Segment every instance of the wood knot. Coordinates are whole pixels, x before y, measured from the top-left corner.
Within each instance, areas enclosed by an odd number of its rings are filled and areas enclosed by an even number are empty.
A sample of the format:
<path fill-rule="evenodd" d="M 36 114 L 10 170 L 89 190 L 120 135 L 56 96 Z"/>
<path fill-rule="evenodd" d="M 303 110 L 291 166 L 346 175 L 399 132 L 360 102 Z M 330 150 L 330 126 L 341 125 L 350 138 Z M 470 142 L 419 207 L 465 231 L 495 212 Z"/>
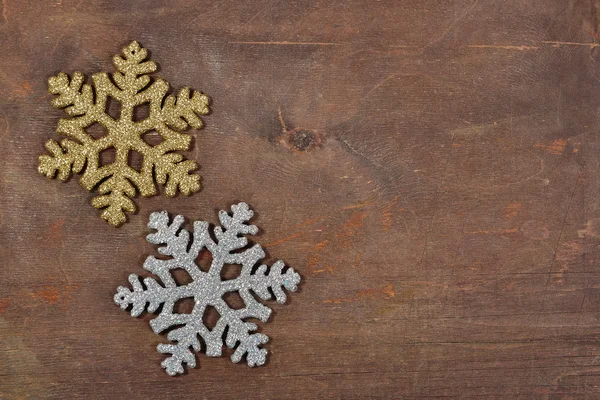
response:
<path fill-rule="evenodd" d="M 296 152 L 308 152 L 320 147 L 323 141 L 322 135 L 312 130 L 301 128 L 295 128 L 287 131 L 279 137 L 279 143 L 284 146 L 284 147 Z"/>

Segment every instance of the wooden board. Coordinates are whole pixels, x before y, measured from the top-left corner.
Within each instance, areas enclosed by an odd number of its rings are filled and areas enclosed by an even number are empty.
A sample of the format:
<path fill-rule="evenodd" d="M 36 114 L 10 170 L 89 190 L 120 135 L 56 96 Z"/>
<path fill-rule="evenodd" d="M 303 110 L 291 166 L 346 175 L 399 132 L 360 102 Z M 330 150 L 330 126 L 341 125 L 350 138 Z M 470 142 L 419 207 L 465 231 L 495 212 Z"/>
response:
<path fill-rule="evenodd" d="M 0 24 L 0 399 L 224 398 L 357 398 L 600 399 L 600 138 L 598 132 L 600 97 L 600 2 L 592 0 L 515 0 L 300 1 L 206 2 L 178 0 L 143 2 L 2 0 Z M 113 304 L 113 294 L 156 248 L 144 241 L 148 214 L 163 209 L 216 223 L 216 211 L 242 199 L 258 211 L 259 242 L 267 248 L 270 261 L 280 258 L 303 274 L 303 287 L 260 328 L 271 337 L 269 364 L 259 369 L 198 355 L 199 367 L 176 379 L 165 375 L 155 346 L 167 339 L 151 332 L 148 315 L 136 320 Z M 151 51 L 159 73 L 175 89 L 188 85 L 211 95 L 213 109 L 188 156 L 200 163 L 204 189 L 191 197 L 137 199 L 140 211 L 117 230 L 104 223 L 88 202 L 95 195 L 82 189 L 74 179 L 64 184 L 38 175 L 37 159 L 63 113 L 50 107 L 46 80 L 57 73 L 112 71 L 111 57 L 134 38 Z"/>

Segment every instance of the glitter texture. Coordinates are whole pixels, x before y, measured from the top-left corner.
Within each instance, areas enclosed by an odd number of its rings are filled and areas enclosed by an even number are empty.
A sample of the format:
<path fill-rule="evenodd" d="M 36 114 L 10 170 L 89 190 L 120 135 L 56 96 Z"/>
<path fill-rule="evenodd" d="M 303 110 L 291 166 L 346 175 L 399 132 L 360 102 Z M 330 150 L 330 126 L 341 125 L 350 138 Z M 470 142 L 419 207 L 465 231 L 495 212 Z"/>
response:
<path fill-rule="evenodd" d="M 296 291 L 301 278 L 291 267 L 283 272 L 284 265 L 282 261 L 275 262 L 267 272 L 267 265 L 261 265 L 253 272 L 255 266 L 266 255 L 258 243 L 246 249 L 249 240 L 241 235 L 255 235 L 259 229 L 254 225 L 245 224 L 254 216 L 246 203 L 240 203 L 231 207 L 232 215 L 222 210 L 219 214 L 220 227 L 212 229 L 216 241 L 211 237 L 208 221 L 194 221 L 192 233 L 181 227 L 185 219 L 179 215 L 170 222 L 167 211 L 151 213 L 148 227 L 157 231 L 147 236 L 148 242 L 165 245 L 157 251 L 170 259 L 159 259 L 149 255 L 143 267 L 160 278 L 164 286 L 151 277 L 142 279 L 133 273 L 128 277 L 133 290 L 120 286 L 113 300 L 124 309 L 132 306 L 131 315 L 137 318 L 145 309 L 153 313 L 162 305 L 161 313 L 149 323 L 156 334 L 175 326 L 167 335 L 168 339 L 176 344 L 159 344 L 157 350 L 161 353 L 172 354 L 160 364 L 172 376 L 184 372 L 184 363 L 191 367 L 196 367 L 195 355 L 190 348 L 197 352 L 201 350 L 199 335 L 206 347 L 206 356 L 221 357 L 225 330 L 225 344 L 235 350 L 231 357 L 232 362 L 238 363 L 245 354 L 248 366 L 263 365 L 266 360 L 267 350 L 259 347 L 270 339 L 265 334 L 252 332 L 257 330 L 257 325 L 244 320 L 252 317 L 266 323 L 272 310 L 256 300 L 250 291 L 264 300 L 271 299 L 273 294 L 277 302 L 284 303 L 286 299 L 284 288 L 290 291 Z M 203 323 L 203 316 L 208 306 L 214 307 L 221 317 L 211 331 Z M 205 247 L 213 257 L 208 273 L 201 270 L 195 262 L 199 254 Z M 190 314 L 181 314 L 174 312 L 175 302 L 188 298 L 194 298 L 194 307 Z M 228 292 L 237 292 L 245 303 L 242 309 L 232 309 L 222 297 Z M 221 279 L 221 271 L 226 264 L 241 265 L 241 272 L 237 278 L 225 280 Z M 184 269 L 192 279 L 191 283 L 179 286 L 171 274 L 171 269 Z"/>
<path fill-rule="evenodd" d="M 165 186 L 165 195 L 172 197 L 178 190 L 185 195 L 198 191 L 200 187 L 200 176 L 190 172 L 197 169 L 197 164 L 176 152 L 190 149 L 191 137 L 178 131 L 191 127 L 199 130 L 203 124 L 199 116 L 209 113 L 209 97 L 185 87 L 176 96 L 167 94 L 170 85 L 159 77 L 153 81 L 147 74 L 156 71 L 156 64 L 152 61 L 145 61 L 148 52 L 135 41 L 123 49 L 123 57 L 117 55 L 112 59 L 117 71 L 112 74 L 112 80 L 106 72 L 92 75 L 93 85 L 84 84 L 85 76 L 80 72 L 75 72 L 70 80 L 68 75 L 62 72 L 48 80 L 49 93 L 59 95 L 51 102 L 55 108 L 64 108 L 70 118 L 59 119 L 57 133 L 70 137 L 59 142 L 50 139 L 45 145 L 50 155 L 40 155 L 38 169 L 41 174 L 64 181 L 73 173 L 83 173 L 79 181 L 82 187 L 90 191 L 97 187 L 100 195 L 92 199 L 92 206 L 103 210 L 101 217 L 115 227 L 127 221 L 124 211 L 133 212 L 137 208 L 131 198 L 136 195 L 136 186 L 142 196 L 148 197 L 157 194 L 153 174 L 157 183 Z M 106 112 L 109 98 L 120 103 L 121 111 L 118 119 L 114 119 Z M 95 139 L 85 130 L 96 123 L 100 124 L 106 131 L 106 136 Z M 116 152 L 114 162 L 102 166 L 100 153 L 113 147 Z M 149 114 L 147 118 L 135 121 L 134 107 L 148 104 Z M 143 161 L 139 171 L 128 165 L 132 151 L 142 155 Z M 146 133 L 160 134 L 162 142 L 154 146 L 143 140 Z"/>

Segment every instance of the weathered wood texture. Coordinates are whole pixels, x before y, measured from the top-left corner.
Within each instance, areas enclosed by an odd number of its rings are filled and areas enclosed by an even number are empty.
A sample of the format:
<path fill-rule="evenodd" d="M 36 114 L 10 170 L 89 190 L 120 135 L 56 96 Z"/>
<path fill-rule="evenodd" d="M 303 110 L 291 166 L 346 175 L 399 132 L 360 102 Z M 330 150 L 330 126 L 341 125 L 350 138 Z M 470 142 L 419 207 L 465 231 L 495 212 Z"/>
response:
<path fill-rule="evenodd" d="M 599 136 L 600 76 L 600 2 L 591 0 L 434 0 L 337 2 L 239 1 L 2 1 L 0 19 L 0 260 L 0 398 L 224 398 L 355 398 L 600 399 L 600 140 Z M 113 304 L 112 295 L 155 249 L 144 241 L 148 213 L 161 209 L 216 222 L 216 211 L 242 199 L 258 210 L 259 242 L 303 275 L 302 290 L 261 329 L 271 336 L 269 365 L 255 368 L 198 355 L 199 368 L 177 379 L 165 375 L 154 347 L 167 339 L 153 334 L 145 317 L 136 321 Z M 119 230 L 106 225 L 88 202 L 93 197 L 73 180 L 63 184 L 37 175 L 37 158 L 63 112 L 51 108 L 45 80 L 58 72 L 112 70 L 111 57 L 133 38 L 151 50 L 162 76 L 177 89 L 185 84 L 212 95 L 213 112 L 188 155 L 200 163 L 204 189 L 191 197 L 139 199 L 140 212 Z"/>

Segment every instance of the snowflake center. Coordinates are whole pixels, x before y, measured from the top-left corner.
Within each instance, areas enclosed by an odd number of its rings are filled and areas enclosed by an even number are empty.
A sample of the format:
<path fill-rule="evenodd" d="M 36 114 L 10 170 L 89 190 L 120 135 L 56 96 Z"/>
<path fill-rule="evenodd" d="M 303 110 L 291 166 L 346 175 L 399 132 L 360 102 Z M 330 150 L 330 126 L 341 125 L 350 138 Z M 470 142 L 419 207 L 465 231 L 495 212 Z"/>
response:
<path fill-rule="evenodd" d="M 203 303 L 206 304 L 214 305 L 221 300 L 220 283 L 220 279 L 215 278 L 208 274 L 202 272 L 202 278 L 195 281 L 187 285 L 189 291 L 185 290 L 191 295 L 186 297 L 193 297 L 197 304 Z"/>

